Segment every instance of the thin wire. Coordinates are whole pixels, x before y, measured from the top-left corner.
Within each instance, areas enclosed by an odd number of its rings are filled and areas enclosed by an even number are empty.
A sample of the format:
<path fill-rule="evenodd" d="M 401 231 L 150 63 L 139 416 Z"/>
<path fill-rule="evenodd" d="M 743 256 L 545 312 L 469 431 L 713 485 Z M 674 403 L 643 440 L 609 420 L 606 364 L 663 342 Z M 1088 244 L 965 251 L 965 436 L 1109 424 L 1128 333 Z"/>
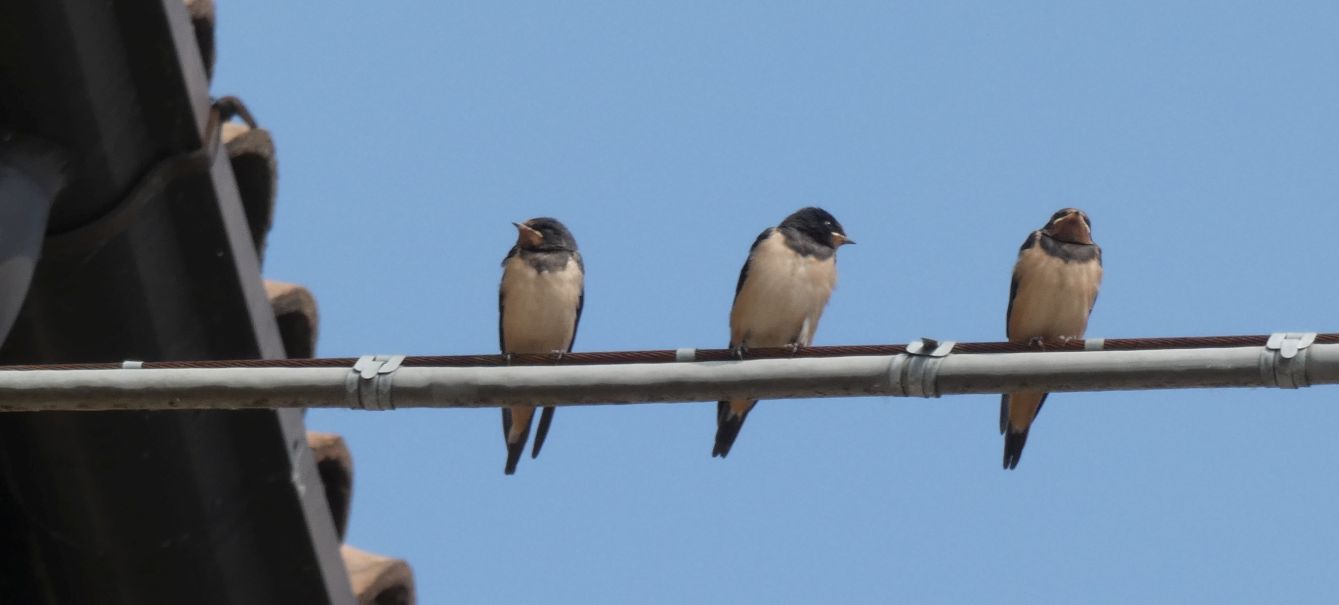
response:
<path fill-rule="evenodd" d="M 581 365 L 657 363 L 672 363 L 678 361 L 677 350 L 649 350 L 567 353 L 560 356 L 552 354 L 514 354 L 509 361 L 499 354 L 440 356 L 407 356 L 401 365 L 416 367 L 485 367 L 539 365 Z M 1172 337 L 1105 339 L 1101 350 L 1142 350 L 1215 348 L 1265 346 L 1269 335 Z M 358 357 L 293 359 L 249 360 L 145 361 L 141 367 L 148 369 L 281 368 L 337 368 L 352 367 Z M 793 352 L 785 347 L 749 349 L 743 357 L 750 359 L 819 358 L 857 356 L 889 356 L 905 353 L 906 344 L 850 345 L 805 347 Z M 1086 350 L 1084 339 L 1033 346 L 1026 343 L 994 342 L 959 343 L 953 349 L 954 354 L 1035 353 Z M 121 362 L 106 363 L 47 364 L 0 366 L 0 371 L 122 369 Z M 724 361 L 737 359 L 730 349 L 696 349 L 694 361 Z M 1339 333 L 1317 334 L 1316 344 L 1339 344 Z"/>

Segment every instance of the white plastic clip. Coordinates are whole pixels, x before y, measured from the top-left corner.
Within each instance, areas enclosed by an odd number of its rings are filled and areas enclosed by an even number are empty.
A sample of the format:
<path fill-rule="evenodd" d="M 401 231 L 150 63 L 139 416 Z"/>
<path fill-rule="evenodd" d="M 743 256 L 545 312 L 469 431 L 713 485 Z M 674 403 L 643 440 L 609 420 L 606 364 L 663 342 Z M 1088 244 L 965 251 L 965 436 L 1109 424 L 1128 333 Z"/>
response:
<path fill-rule="evenodd" d="M 391 397 L 391 390 L 393 375 L 405 359 L 404 355 L 361 356 L 351 369 L 346 379 L 346 401 L 350 408 L 380 411 L 395 409 Z"/>
<path fill-rule="evenodd" d="M 1317 333 L 1275 333 L 1270 336 L 1260 357 L 1260 367 L 1263 381 L 1267 384 L 1271 384 L 1280 388 L 1293 389 L 1310 386 L 1310 382 L 1307 373 L 1307 349 L 1315 341 Z"/>
<path fill-rule="evenodd" d="M 122 362 L 122 369 L 143 369 L 144 365 L 144 361 L 137 361 L 127 360 Z"/>
<path fill-rule="evenodd" d="M 906 353 L 894 356 L 889 366 L 889 378 L 894 390 L 898 390 L 905 396 L 938 398 L 937 380 L 938 370 L 944 358 L 948 356 L 956 345 L 955 341 L 942 341 L 926 338 L 907 344 Z"/>
<path fill-rule="evenodd" d="M 675 353 L 675 358 L 676 362 L 691 362 L 696 360 L 696 348 L 678 348 Z"/>
<path fill-rule="evenodd" d="M 1104 349 L 1105 342 L 1105 338 L 1090 338 L 1084 340 L 1084 351 L 1100 351 Z"/>

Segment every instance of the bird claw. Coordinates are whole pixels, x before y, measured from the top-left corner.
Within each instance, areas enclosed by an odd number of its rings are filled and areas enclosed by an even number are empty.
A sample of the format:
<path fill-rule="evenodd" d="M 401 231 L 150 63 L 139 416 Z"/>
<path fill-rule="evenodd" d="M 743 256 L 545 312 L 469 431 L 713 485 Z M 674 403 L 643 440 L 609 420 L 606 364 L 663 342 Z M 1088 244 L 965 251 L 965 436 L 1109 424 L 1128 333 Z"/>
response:
<path fill-rule="evenodd" d="M 731 349 L 731 353 L 734 358 L 738 360 L 743 360 L 748 349 L 746 345 L 740 345 Z"/>
<path fill-rule="evenodd" d="M 560 362 L 565 356 L 567 352 L 560 350 L 553 350 L 549 352 L 554 358 L 554 363 L 556 364 Z"/>
<path fill-rule="evenodd" d="M 513 358 L 513 354 L 509 353 L 502 353 L 502 357 L 504 364 L 508 366 L 512 365 Z"/>
<path fill-rule="evenodd" d="M 789 353 L 792 357 L 802 348 L 801 344 L 797 342 L 793 342 L 783 346 Z"/>
<path fill-rule="evenodd" d="M 1028 340 L 1028 347 L 1044 350 L 1045 348 L 1045 337 L 1036 336 L 1038 337 L 1033 337 Z"/>

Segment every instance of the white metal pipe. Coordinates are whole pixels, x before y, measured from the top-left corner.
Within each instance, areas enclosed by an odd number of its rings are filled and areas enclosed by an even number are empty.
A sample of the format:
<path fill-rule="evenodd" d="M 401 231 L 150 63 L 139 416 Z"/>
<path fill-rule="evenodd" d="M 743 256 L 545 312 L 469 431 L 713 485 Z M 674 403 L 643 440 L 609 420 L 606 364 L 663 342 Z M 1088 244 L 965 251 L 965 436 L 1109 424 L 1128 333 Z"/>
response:
<path fill-rule="evenodd" d="M 1339 383 L 1339 345 L 1314 344 L 1285 360 L 1279 351 L 1263 347 L 947 355 L 941 358 L 909 355 L 575 366 L 457 367 L 403 367 L 363 379 L 351 369 L 331 368 L 56 370 L 0 371 L 0 411 L 228 409 L 311 407 L 492 407 L 511 404 L 565 405 L 705 401 L 732 398 L 768 399 L 867 396 L 926 396 L 1017 391 L 1095 391 L 1149 389 L 1304 386 Z M 388 393 L 390 406 L 373 406 L 366 394 L 381 389 Z"/>

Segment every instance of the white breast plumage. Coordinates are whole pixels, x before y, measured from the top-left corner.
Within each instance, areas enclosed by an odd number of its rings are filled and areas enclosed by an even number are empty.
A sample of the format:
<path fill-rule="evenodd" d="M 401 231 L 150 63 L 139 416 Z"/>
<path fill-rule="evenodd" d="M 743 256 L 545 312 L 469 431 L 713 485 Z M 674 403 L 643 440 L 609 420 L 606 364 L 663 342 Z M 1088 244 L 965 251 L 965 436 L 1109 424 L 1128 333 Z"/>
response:
<path fill-rule="evenodd" d="M 785 245 L 784 236 L 779 232 L 775 232 L 758 244 L 750 257 L 747 277 L 736 298 L 731 315 L 732 340 L 735 345 L 742 343 L 752 347 L 782 346 L 792 343 L 798 337 L 799 345 L 810 345 L 825 306 L 836 283 L 835 255 L 824 259 L 799 255 Z"/>
<path fill-rule="evenodd" d="M 1019 280 L 1008 324 L 1008 335 L 1011 340 L 1022 341 L 1035 337 L 1052 338 L 1067 337 L 1078 338 L 1084 335 L 1090 311 L 1096 298 L 1102 274 L 1102 268 L 1098 262 L 1068 262 L 1049 255 L 1038 248 L 1029 248 L 1020 256 L 1016 270 Z"/>
<path fill-rule="evenodd" d="M 503 301 L 502 320 L 503 349 L 509 353 L 546 353 L 566 350 L 572 341 L 576 320 L 577 307 L 582 291 L 583 273 L 572 259 L 561 270 L 538 272 L 518 255 L 507 260 L 501 285 Z"/>

